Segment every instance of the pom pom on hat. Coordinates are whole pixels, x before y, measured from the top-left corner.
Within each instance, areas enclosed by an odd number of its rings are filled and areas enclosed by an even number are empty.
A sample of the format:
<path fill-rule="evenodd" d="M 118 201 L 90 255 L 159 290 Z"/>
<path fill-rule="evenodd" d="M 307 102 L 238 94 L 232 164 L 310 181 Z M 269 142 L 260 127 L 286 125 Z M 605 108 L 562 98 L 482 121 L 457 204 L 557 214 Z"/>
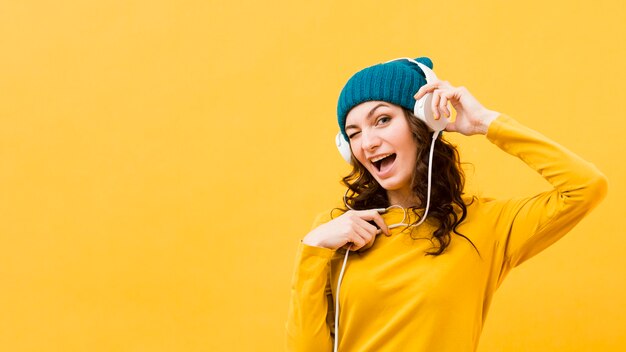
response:
<path fill-rule="evenodd" d="M 401 106 L 412 111 L 416 102 L 413 96 L 426 82 L 425 74 L 416 64 L 405 59 L 400 59 L 368 67 L 354 74 L 348 81 L 340 93 L 337 109 L 338 123 L 342 134 L 348 139 L 345 130 L 346 116 L 352 108 L 366 101 L 384 101 Z M 432 69 L 434 64 L 427 56 L 414 59 Z"/>

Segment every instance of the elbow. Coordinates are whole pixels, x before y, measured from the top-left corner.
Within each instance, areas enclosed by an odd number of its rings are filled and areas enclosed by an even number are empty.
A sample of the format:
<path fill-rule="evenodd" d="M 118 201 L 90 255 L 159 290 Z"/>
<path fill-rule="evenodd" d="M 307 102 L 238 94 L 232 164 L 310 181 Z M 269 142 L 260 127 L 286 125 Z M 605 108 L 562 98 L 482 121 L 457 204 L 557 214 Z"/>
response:
<path fill-rule="evenodd" d="M 596 192 L 599 194 L 600 200 L 604 199 L 606 196 L 608 192 L 608 179 L 604 174 L 600 173 L 597 178 L 597 179 L 594 183 L 594 187 L 596 188 Z"/>
<path fill-rule="evenodd" d="M 590 190 L 589 192 L 590 198 L 596 200 L 594 205 L 600 203 L 606 196 L 608 192 L 608 179 L 603 173 L 599 172 L 591 181 L 589 186 Z"/>
<path fill-rule="evenodd" d="M 586 211 L 589 211 L 596 207 L 606 196 L 608 192 L 608 180 L 606 176 L 602 173 L 598 171 L 593 175 L 595 176 L 589 178 L 584 187 L 578 198 L 577 203 L 586 205 L 584 207 Z"/>

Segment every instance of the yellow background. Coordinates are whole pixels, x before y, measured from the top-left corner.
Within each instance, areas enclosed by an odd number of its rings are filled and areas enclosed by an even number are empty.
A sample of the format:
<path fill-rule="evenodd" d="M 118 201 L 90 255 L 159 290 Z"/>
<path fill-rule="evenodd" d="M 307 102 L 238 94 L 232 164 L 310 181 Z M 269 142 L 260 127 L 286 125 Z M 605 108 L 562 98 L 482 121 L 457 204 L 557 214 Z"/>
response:
<path fill-rule="evenodd" d="M 315 215 L 335 205 L 343 192 L 338 179 L 349 170 L 332 144 L 336 128 L 335 105 L 339 90 L 352 73 L 366 66 L 401 56 L 430 56 L 440 77 L 469 88 L 486 107 L 506 113 L 563 144 L 594 163 L 610 177 L 609 195 L 602 204 L 565 238 L 513 272 L 496 295 L 478 351 L 620 351 L 626 349 L 625 219 L 625 161 L 626 3 L 622 1 L 314 1 L 112 1 L 23 1 L 0 2 L 0 351 L 281 351 L 296 244 L 307 233 Z M 481 137 L 452 137 L 473 167 L 468 170 L 470 191 L 498 197 L 532 194 L 548 188 L 543 179 Z"/>

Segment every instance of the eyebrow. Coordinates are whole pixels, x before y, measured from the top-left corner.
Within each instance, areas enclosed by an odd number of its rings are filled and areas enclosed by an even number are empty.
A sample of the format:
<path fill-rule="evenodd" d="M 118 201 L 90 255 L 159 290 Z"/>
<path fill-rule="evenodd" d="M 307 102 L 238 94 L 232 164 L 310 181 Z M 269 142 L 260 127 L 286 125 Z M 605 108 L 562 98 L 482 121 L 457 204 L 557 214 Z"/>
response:
<path fill-rule="evenodd" d="M 373 115 L 376 110 L 380 107 L 388 107 L 390 106 L 384 103 L 380 103 L 371 109 L 367 116 L 367 119 L 370 119 Z M 351 124 L 352 125 L 347 125 L 345 128 L 345 130 L 347 130 L 351 128 L 357 128 L 358 126 Z"/>

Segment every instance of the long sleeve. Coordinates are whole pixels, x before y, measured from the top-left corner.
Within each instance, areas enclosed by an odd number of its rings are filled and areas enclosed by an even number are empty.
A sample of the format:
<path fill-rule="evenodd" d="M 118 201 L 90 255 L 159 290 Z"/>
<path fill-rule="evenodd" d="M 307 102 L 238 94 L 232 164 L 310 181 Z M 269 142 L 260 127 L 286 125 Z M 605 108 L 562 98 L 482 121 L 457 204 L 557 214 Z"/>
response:
<path fill-rule="evenodd" d="M 530 197 L 502 200 L 475 197 L 467 206 L 467 217 L 457 230 L 472 241 L 453 235 L 449 246 L 441 256 L 425 256 L 426 251 L 432 250 L 432 224 L 425 223 L 410 233 L 400 227 L 392 230 L 391 236 L 379 236 L 370 250 L 350 255 L 342 283 L 338 342 L 340 351 L 432 351 L 443 352 L 476 351 L 480 333 L 494 293 L 508 271 L 552 244 L 564 235 L 602 200 L 607 191 L 607 179 L 595 167 L 553 141 L 505 116 L 499 116 L 490 126 L 486 137 L 504 151 L 520 159 L 546 179 L 552 186 L 551 190 Z M 329 285 L 336 284 L 341 258 L 330 250 L 300 244 L 293 279 L 287 326 L 287 350 L 292 351 L 332 352 L 333 301 L 329 301 Z M 405 212 L 400 209 L 392 208 L 381 216 L 389 224 L 405 221 Z M 318 219 L 315 226 L 328 219 Z"/>
<path fill-rule="evenodd" d="M 329 279 L 330 273 L 330 260 L 335 251 L 329 249 L 310 246 L 300 243 L 297 254 L 294 274 L 292 279 L 291 294 L 288 317 L 286 328 L 286 345 L 287 351 L 313 351 L 317 352 L 332 351 L 333 340 L 331 334 L 332 323 L 329 318 L 333 311 Z M 319 218 L 315 223 L 319 225 Z"/>
<path fill-rule="evenodd" d="M 595 166 L 537 132 L 522 125 L 509 117 L 502 115 L 492 122 L 487 135 L 489 140 L 506 152 L 519 158 L 536 171 L 552 185 L 553 189 L 529 198 L 519 198 L 506 201 L 501 210 L 500 218 L 507 219 L 498 229 L 498 233 L 503 234 L 502 241 L 505 245 L 503 268 L 505 272 L 538 253 L 562 237 L 605 197 L 607 190 L 607 179 Z"/>

